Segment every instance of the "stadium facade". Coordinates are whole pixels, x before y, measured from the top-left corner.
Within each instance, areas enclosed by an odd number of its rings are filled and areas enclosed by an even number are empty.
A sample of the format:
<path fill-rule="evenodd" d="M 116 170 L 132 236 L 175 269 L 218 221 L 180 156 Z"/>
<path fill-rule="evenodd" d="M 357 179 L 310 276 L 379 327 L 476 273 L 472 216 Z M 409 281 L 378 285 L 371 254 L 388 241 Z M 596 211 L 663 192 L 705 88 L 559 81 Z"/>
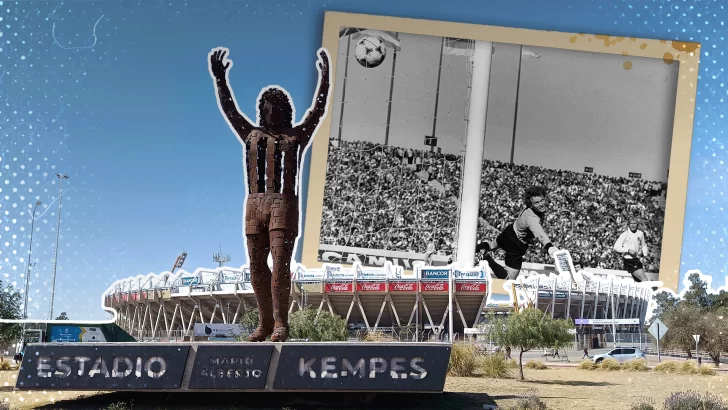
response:
<path fill-rule="evenodd" d="M 383 267 L 325 265 L 319 269 L 306 269 L 300 266 L 294 267 L 290 312 L 305 306 L 330 312 L 345 318 L 352 333 L 363 330 L 398 333 L 402 339 L 402 329 L 411 329 L 405 339 L 446 339 L 449 320 L 448 303 L 452 291 L 453 331 L 456 337 L 474 333 L 489 311 L 512 314 L 516 309 L 531 305 L 556 318 L 571 318 L 576 326 L 577 346 L 602 346 L 616 334 L 641 335 L 652 292 L 651 288 L 611 275 L 607 277 L 580 273 L 573 282 L 569 275 L 531 275 L 507 286 L 511 291 L 511 302 L 491 302 L 492 286 L 491 274 L 486 264 L 466 271 L 448 267 L 418 267 L 412 272 L 388 264 Z M 244 312 L 256 306 L 255 296 L 250 282 L 250 272 L 246 267 L 238 268 L 221 267 L 213 269 L 199 268 L 193 274 L 182 270 L 127 278 L 115 282 L 104 295 L 104 305 L 118 311 L 117 324 L 140 341 L 169 341 L 194 339 L 205 335 L 195 331 L 196 324 L 208 326 L 240 323 Z"/>

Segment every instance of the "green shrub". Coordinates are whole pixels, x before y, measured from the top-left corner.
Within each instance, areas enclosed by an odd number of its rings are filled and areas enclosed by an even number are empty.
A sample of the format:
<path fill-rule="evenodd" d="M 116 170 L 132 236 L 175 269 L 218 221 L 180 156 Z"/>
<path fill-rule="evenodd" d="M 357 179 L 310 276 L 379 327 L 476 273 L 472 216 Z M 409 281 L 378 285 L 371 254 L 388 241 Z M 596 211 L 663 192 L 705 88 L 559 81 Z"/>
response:
<path fill-rule="evenodd" d="M 318 309 L 308 308 L 293 312 L 289 317 L 290 333 L 290 339 L 304 339 L 310 341 L 346 341 L 348 338 L 347 324 L 345 320 L 339 316 L 323 310 L 318 313 Z"/>
<path fill-rule="evenodd" d="M 709 376 L 714 376 L 717 374 L 716 370 L 712 367 L 706 365 L 702 365 L 699 369 L 699 373 L 700 375 Z"/>

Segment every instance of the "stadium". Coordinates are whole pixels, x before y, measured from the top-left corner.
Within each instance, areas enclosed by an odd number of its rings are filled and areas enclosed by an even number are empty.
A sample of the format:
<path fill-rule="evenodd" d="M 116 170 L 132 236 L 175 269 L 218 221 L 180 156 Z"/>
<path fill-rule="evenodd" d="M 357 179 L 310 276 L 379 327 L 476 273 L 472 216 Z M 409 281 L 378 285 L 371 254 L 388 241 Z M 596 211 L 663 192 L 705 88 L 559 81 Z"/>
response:
<path fill-rule="evenodd" d="M 613 276 L 578 274 L 575 281 L 561 275 L 534 275 L 510 286 L 513 298 L 511 302 L 493 302 L 490 273 L 486 265 L 476 269 L 460 270 L 449 267 L 419 267 L 410 273 L 387 264 L 384 268 L 356 266 L 326 265 L 320 269 L 306 269 L 298 265 L 293 275 L 290 311 L 306 307 L 328 311 L 347 320 L 351 337 L 355 338 L 365 332 L 381 331 L 402 340 L 447 340 L 449 327 L 448 304 L 452 293 L 454 338 L 460 339 L 469 334 L 476 334 L 487 313 L 512 314 L 527 306 L 533 306 L 556 318 L 571 318 L 576 326 L 575 347 L 600 347 L 617 338 L 617 342 L 638 343 L 652 293 L 649 287 Z M 221 329 L 220 325 L 238 324 L 246 311 L 256 307 L 249 270 L 221 267 L 213 269 L 197 269 L 193 274 L 182 270 L 123 279 L 115 282 L 104 296 L 105 306 L 118 310 L 117 324 L 140 341 L 160 342 L 196 340 L 217 340 L 219 336 L 230 338 L 232 334 L 221 335 L 206 333 L 205 329 Z"/>
<path fill-rule="evenodd" d="M 347 319 L 352 338 L 364 331 L 384 331 L 406 340 L 448 338 L 448 301 L 452 296 L 454 337 L 476 333 L 487 313 L 511 314 L 531 305 L 557 318 L 571 318 L 577 326 L 575 341 L 579 346 L 600 347 L 611 341 L 634 344 L 640 339 L 652 288 L 635 283 L 614 246 L 630 219 L 637 218 L 648 249 L 641 259 L 648 280 L 657 280 L 660 268 L 672 118 L 664 113 L 674 112 L 676 68 L 657 61 L 653 66 L 643 63 L 626 73 L 619 56 L 595 53 L 586 58 L 580 53 L 496 43 L 484 52 L 471 40 L 342 28 L 338 49 L 339 65 L 333 87 L 330 135 L 317 137 L 313 147 L 327 163 L 310 172 L 309 188 L 322 193 L 320 208 L 307 208 L 305 226 L 310 238 L 302 262 L 316 269 L 294 268 L 290 312 L 305 306 L 325 310 Z M 203 324 L 238 324 L 246 311 L 256 306 L 247 268 L 218 267 L 140 276 L 116 281 L 105 296 L 105 305 L 119 311 L 118 324 L 139 340 L 162 341 L 206 337 Z M 474 248 L 476 239 L 493 239 L 524 209 L 523 191 L 534 184 L 548 189 L 548 210 L 542 223 L 556 247 L 571 251 L 575 265 L 590 273 L 573 279 L 557 275 L 551 259 L 538 246 L 527 249 L 517 283 L 494 290 L 490 269 L 462 249 Z M 463 257 L 478 269 L 462 271 L 447 266 L 450 259 Z M 503 264 L 503 249 L 491 253 L 495 261 Z M 630 95 L 614 95 L 613 89 L 628 90 Z M 614 112 L 610 117 L 602 115 L 604 105 Z M 596 87 L 603 83 L 611 85 L 606 91 Z M 655 104 L 644 103 L 648 93 Z M 574 72 L 562 70 L 567 62 Z M 510 294 L 510 301 L 497 299 Z"/>

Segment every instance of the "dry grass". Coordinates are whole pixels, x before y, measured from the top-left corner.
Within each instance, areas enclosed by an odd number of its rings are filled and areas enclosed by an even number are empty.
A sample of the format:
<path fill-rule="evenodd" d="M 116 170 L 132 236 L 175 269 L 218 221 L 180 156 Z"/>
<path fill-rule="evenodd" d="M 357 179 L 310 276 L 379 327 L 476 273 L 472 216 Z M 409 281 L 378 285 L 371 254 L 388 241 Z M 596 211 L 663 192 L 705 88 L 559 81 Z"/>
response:
<path fill-rule="evenodd" d="M 598 370 L 609 371 L 616 371 L 621 370 L 621 366 L 619 362 L 616 360 L 611 358 L 607 358 L 602 361 L 598 366 Z"/>
<path fill-rule="evenodd" d="M 642 372 L 646 372 L 650 370 L 647 365 L 647 361 L 643 359 L 634 359 L 626 362 L 622 364 L 622 369 L 626 371 Z"/>
<path fill-rule="evenodd" d="M 728 374 L 720 372 L 715 377 L 702 377 L 698 375 L 657 372 L 601 371 L 597 372 L 570 367 L 555 367 L 544 370 L 526 372 L 526 381 L 518 382 L 511 378 L 485 378 L 485 374 L 474 371 L 475 377 L 448 377 L 445 385 L 446 395 L 422 395 L 422 403 L 414 404 L 410 395 L 404 402 L 411 403 L 393 406 L 403 408 L 433 408 L 449 410 L 472 409 L 482 409 L 484 403 L 496 402 L 502 408 L 518 408 L 535 391 L 549 409 L 562 409 L 575 408 L 588 410 L 613 409 L 628 409 L 648 392 L 656 404 L 655 408 L 661 408 L 666 398 L 675 392 L 693 390 L 702 394 L 709 392 L 714 395 L 728 397 Z M 89 407 L 87 401 L 84 408 L 108 409 L 114 403 L 134 401 L 134 409 L 146 410 L 166 408 L 186 410 L 208 408 L 203 403 L 220 402 L 220 408 L 233 409 L 268 408 L 251 399 L 249 404 L 242 404 L 238 398 L 223 406 L 224 399 L 217 393 L 175 394 L 158 396 L 159 402 L 152 402 L 136 393 L 118 394 L 65 391 L 13 391 L 17 376 L 17 372 L 0 372 L 0 401 L 7 401 L 12 409 L 24 410 L 31 409 L 65 400 L 71 400 L 86 396 L 95 396 L 102 405 Z M 475 365 L 476 371 L 489 358 L 500 363 L 501 367 L 508 369 L 510 363 L 501 356 L 478 356 Z M 367 406 L 372 409 L 393 407 L 391 396 L 385 396 L 384 404 Z M 70 410 L 76 408 L 73 402 L 66 401 L 55 407 Z M 712 368 L 704 366 L 700 370 L 716 372 Z M 178 401 L 171 408 L 167 401 Z"/>
<path fill-rule="evenodd" d="M 669 374 L 650 372 L 622 372 L 610 371 L 598 372 L 569 368 L 552 368 L 547 370 L 526 372 L 526 382 L 518 382 L 511 380 L 448 377 L 446 384 L 446 391 L 466 394 L 485 393 L 494 398 L 499 406 L 506 407 L 516 405 L 519 397 L 523 397 L 529 390 L 537 389 L 542 401 L 551 409 L 585 409 L 598 410 L 629 409 L 647 391 L 656 404 L 655 408 L 661 409 L 664 401 L 673 392 L 690 390 L 728 397 L 728 374 L 720 373 L 714 377 L 696 377 L 695 375 Z"/>
<path fill-rule="evenodd" d="M 361 339 L 362 341 L 371 342 L 393 342 L 398 341 L 392 335 L 379 331 L 372 331 L 370 332 L 366 332 Z"/>
<path fill-rule="evenodd" d="M 715 376 L 717 373 L 714 367 L 713 367 L 706 365 L 701 365 L 699 369 L 699 373 L 700 375 L 709 376 Z"/>
<path fill-rule="evenodd" d="M 465 342 L 458 342 L 453 344 L 448 369 L 448 376 L 465 377 L 471 377 L 475 376 L 479 366 L 477 352 L 477 348 L 474 344 Z"/>
<path fill-rule="evenodd" d="M 545 370 L 549 368 L 542 362 L 538 360 L 530 360 L 530 361 L 526 363 L 524 367 L 527 369 L 540 370 Z"/>
<path fill-rule="evenodd" d="M 583 370 L 594 370 L 598 368 L 598 367 L 595 363 L 590 360 L 584 360 L 579 364 L 577 368 Z"/>

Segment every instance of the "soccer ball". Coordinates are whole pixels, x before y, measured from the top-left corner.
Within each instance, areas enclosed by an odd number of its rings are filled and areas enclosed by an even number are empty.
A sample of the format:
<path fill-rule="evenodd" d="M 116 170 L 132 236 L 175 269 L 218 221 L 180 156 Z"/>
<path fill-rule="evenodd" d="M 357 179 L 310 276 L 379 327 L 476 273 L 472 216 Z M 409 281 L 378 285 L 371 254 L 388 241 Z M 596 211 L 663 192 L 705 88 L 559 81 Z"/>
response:
<path fill-rule="evenodd" d="M 368 36 L 361 39 L 357 44 L 355 48 L 355 56 L 357 61 L 365 68 L 374 68 L 382 64 L 385 58 L 387 50 L 386 46 L 380 38 L 371 36 Z"/>

